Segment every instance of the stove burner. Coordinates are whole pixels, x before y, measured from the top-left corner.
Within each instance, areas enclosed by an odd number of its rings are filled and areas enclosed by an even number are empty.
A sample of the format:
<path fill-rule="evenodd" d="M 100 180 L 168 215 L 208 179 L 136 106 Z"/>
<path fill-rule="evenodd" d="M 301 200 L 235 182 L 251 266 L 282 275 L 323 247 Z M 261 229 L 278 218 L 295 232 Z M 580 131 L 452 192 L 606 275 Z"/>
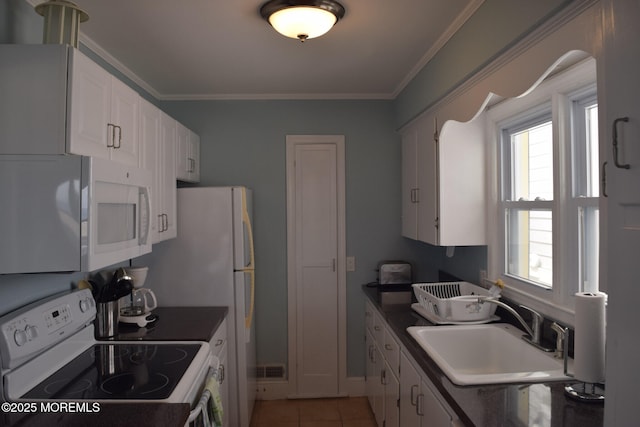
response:
<path fill-rule="evenodd" d="M 169 377 L 161 373 L 155 373 L 150 376 L 145 368 L 144 372 L 127 372 L 116 375 L 105 380 L 100 385 L 100 389 L 109 395 L 114 396 L 125 396 L 131 393 L 143 395 L 150 395 L 159 391 L 166 387 L 169 383 Z"/>
<path fill-rule="evenodd" d="M 159 343 L 154 344 L 138 343 L 115 343 L 113 344 L 95 344 L 22 396 L 25 399 L 118 399 L 131 400 L 142 399 L 149 400 L 169 398 L 191 363 L 200 348 L 200 344 Z"/>
<path fill-rule="evenodd" d="M 93 387 L 93 382 L 89 380 L 84 378 L 74 383 L 69 381 L 70 380 L 66 378 L 55 381 L 48 384 L 44 388 L 44 392 L 48 394 L 54 394 L 58 392 L 69 384 L 68 388 L 64 392 L 70 395 L 73 395 L 81 393 Z"/>
<path fill-rule="evenodd" d="M 167 365 L 178 363 L 185 359 L 187 357 L 187 353 L 185 350 L 178 348 L 174 349 L 181 354 L 176 355 L 177 358 L 173 360 L 169 360 L 163 363 Z"/>

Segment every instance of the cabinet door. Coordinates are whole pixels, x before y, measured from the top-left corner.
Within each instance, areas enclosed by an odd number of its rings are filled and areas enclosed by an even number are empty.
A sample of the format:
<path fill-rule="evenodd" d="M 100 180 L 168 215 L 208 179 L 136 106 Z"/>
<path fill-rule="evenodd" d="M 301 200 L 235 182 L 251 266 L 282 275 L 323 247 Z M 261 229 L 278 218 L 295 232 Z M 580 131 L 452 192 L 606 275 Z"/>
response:
<path fill-rule="evenodd" d="M 200 140 L 199 136 L 179 123 L 177 123 L 177 142 L 176 165 L 176 176 L 178 180 L 188 182 L 198 182 L 200 178 L 199 153 L 200 149 Z"/>
<path fill-rule="evenodd" d="M 197 134 L 190 130 L 189 135 L 189 148 L 190 146 L 188 161 L 190 164 L 190 174 L 191 182 L 200 182 L 200 138 Z"/>
<path fill-rule="evenodd" d="M 176 179 L 183 181 L 190 181 L 190 176 L 189 171 L 190 169 L 189 160 L 189 130 L 179 122 L 176 122 Z"/>
<path fill-rule="evenodd" d="M 418 211 L 419 207 L 418 202 L 419 193 L 418 182 L 418 152 L 417 129 L 412 127 L 402 135 L 402 186 L 401 190 L 402 204 L 402 235 L 409 238 L 418 239 Z"/>
<path fill-rule="evenodd" d="M 446 246 L 486 245 L 485 228 L 486 178 L 484 132 L 485 116 L 483 112 L 473 120 L 465 123 L 450 120 L 443 124 L 439 137 L 438 146 L 439 173 L 438 177 L 439 245 Z"/>
<path fill-rule="evenodd" d="M 438 228 L 439 218 L 439 196 L 438 192 L 439 176 L 438 146 L 437 142 L 434 138 L 435 126 L 435 118 L 429 114 L 419 122 L 417 130 L 418 150 L 418 177 L 419 197 L 418 234 L 418 240 L 434 245 L 439 245 L 439 232 Z"/>
<path fill-rule="evenodd" d="M 71 82 L 71 101 L 69 123 L 70 131 L 67 150 L 69 153 L 104 158 L 109 158 L 108 142 L 112 140 L 114 127 L 108 127 L 111 111 L 111 75 L 84 55 L 78 51 L 74 49 Z"/>
<path fill-rule="evenodd" d="M 385 363 L 381 353 L 377 345 L 374 342 L 374 347 L 372 351 L 374 375 L 372 377 L 372 393 L 373 399 L 372 409 L 374 413 L 377 425 L 382 427 L 385 419 L 384 393 L 383 374 L 384 376 Z"/>
<path fill-rule="evenodd" d="M 138 131 L 139 121 L 139 110 L 140 98 L 137 92 L 115 78 L 112 78 L 110 130 L 113 134 L 112 149 L 110 150 L 111 158 L 121 163 L 134 166 L 138 165 L 139 153 Z"/>
<path fill-rule="evenodd" d="M 422 427 L 450 427 L 452 423 L 452 418 L 450 414 L 440 402 L 436 395 L 432 390 L 430 383 L 423 379 L 421 386 L 421 392 L 418 396 L 418 412 L 422 419 L 421 424 Z"/>
<path fill-rule="evenodd" d="M 375 343 L 371 331 L 367 329 L 365 335 L 366 351 L 366 362 L 365 392 L 371 408 L 374 409 L 374 402 L 375 386 L 374 382 L 376 378 L 375 361 L 374 357 Z"/>
<path fill-rule="evenodd" d="M 638 256 L 640 245 L 640 142 L 640 93 L 637 80 L 640 73 L 640 59 L 638 44 L 640 33 L 638 18 L 640 14 L 640 4 L 636 1 L 607 0 L 602 2 L 605 13 L 605 33 L 603 88 L 598 87 L 598 98 L 604 100 L 601 128 L 601 162 L 606 161 L 606 192 L 609 196 L 600 198 L 601 234 L 605 239 L 600 253 L 606 266 L 606 277 L 599 284 L 608 292 L 606 358 L 607 404 L 604 425 L 637 425 L 638 402 L 637 385 L 640 380 L 640 374 L 635 357 L 640 350 L 640 339 L 637 334 L 629 336 L 626 327 L 637 311 L 636 302 L 640 297 L 640 288 L 637 284 L 640 271 Z M 617 156 L 612 150 L 614 128 L 617 135 Z M 628 164 L 628 168 L 621 167 Z"/>
<path fill-rule="evenodd" d="M 177 237 L 177 206 L 176 173 L 175 161 L 176 149 L 176 121 L 162 112 L 161 119 L 161 124 L 159 170 L 161 171 L 160 180 L 162 210 L 158 218 L 161 224 L 161 231 L 159 235 L 159 241 Z"/>
<path fill-rule="evenodd" d="M 383 374 L 384 394 L 384 427 L 400 427 L 399 399 L 399 382 L 391 367 L 388 362 L 385 362 Z"/>
<path fill-rule="evenodd" d="M 421 418 L 418 413 L 417 408 L 417 400 L 421 390 L 421 378 L 417 371 L 404 353 L 401 353 L 400 368 L 400 422 L 403 427 L 420 427 L 421 423 Z"/>
<path fill-rule="evenodd" d="M 140 149 L 141 153 L 139 166 L 144 169 L 151 170 L 153 174 L 153 179 L 151 191 L 152 212 L 151 231 L 152 243 L 157 242 L 160 226 L 157 215 L 162 211 L 162 203 L 161 205 L 162 193 L 161 178 L 159 168 L 160 120 L 161 114 L 160 110 L 148 102 L 143 100 L 140 106 Z"/>

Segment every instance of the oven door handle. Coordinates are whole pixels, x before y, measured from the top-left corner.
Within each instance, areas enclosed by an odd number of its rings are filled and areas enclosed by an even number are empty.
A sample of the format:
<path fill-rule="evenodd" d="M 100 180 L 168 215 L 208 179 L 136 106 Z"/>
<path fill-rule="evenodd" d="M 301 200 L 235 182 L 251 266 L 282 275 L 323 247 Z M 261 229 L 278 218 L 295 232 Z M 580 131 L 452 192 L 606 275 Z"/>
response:
<path fill-rule="evenodd" d="M 210 395 L 210 391 L 205 390 L 202 395 L 197 405 L 191 411 L 187 421 L 184 427 L 214 427 L 209 419 L 208 414 L 207 407 Z"/>
<path fill-rule="evenodd" d="M 202 393 L 197 405 L 192 409 L 185 425 L 185 427 L 217 427 L 216 421 L 210 418 L 209 405 L 209 400 L 212 399 L 211 392 L 206 387 L 202 392 Z M 205 385 L 213 378 L 219 383 L 218 375 L 219 375 L 220 368 L 210 367 L 206 376 Z"/>

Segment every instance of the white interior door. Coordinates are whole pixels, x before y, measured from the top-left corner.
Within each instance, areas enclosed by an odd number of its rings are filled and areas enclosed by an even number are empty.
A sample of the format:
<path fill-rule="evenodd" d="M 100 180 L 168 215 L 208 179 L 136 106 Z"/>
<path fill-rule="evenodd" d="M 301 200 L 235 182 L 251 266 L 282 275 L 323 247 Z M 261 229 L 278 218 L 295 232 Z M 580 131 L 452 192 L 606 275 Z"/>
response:
<path fill-rule="evenodd" d="M 337 396 L 340 392 L 341 379 L 345 376 L 346 360 L 344 346 L 346 334 L 344 300 L 344 269 L 341 261 L 344 257 L 343 152 L 343 137 L 304 137 L 287 137 L 288 169 L 288 215 L 289 287 L 289 365 L 291 390 L 295 397 Z"/>

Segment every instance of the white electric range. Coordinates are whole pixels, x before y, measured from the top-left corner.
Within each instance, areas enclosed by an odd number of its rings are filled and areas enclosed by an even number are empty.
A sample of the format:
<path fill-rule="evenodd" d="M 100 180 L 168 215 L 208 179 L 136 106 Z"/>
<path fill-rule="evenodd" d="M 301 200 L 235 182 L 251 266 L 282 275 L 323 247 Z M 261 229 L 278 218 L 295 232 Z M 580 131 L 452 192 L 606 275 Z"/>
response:
<path fill-rule="evenodd" d="M 190 403 L 192 410 L 187 426 L 212 426 L 206 411 L 210 395 L 204 384 L 218 373 L 207 342 L 95 341 L 93 323 L 96 313 L 96 306 L 90 291 L 86 289 L 47 298 L 19 309 L 0 318 L 0 345 L 2 384 L 0 400 L 10 402 L 66 401 L 71 402 L 143 402 Z"/>

